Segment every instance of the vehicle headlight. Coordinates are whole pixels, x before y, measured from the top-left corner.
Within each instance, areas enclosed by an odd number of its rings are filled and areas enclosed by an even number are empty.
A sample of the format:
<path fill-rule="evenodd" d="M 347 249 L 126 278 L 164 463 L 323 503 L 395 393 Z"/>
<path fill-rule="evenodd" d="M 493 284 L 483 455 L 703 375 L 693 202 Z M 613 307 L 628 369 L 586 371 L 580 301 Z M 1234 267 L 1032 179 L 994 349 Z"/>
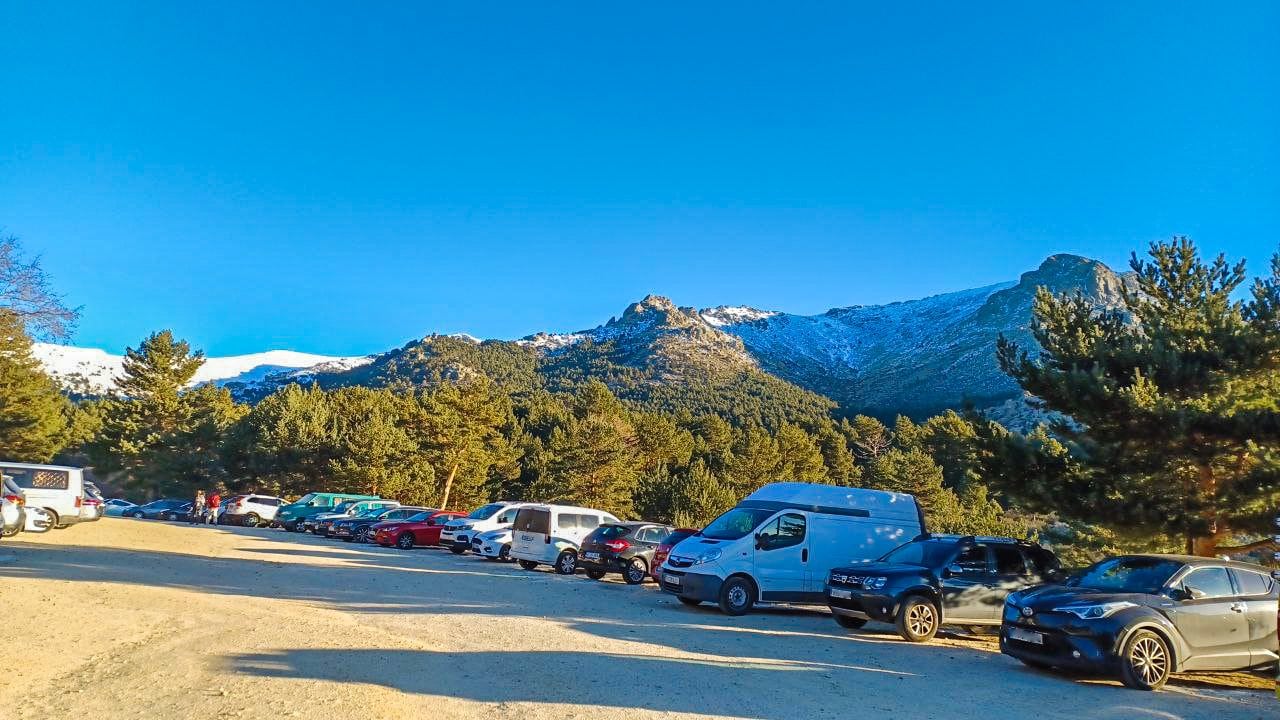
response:
<path fill-rule="evenodd" d="M 1136 607 L 1135 603 L 1124 601 L 1117 601 L 1113 602 L 1072 604 L 1053 608 L 1053 612 L 1062 612 L 1072 614 L 1083 620 L 1098 619 L 1105 618 L 1121 610 L 1131 607 Z"/>
<path fill-rule="evenodd" d="M 870 590 L 880 590 L 887 584 L 888 578 L 883 576 L 873 577 L 869 576 L 864 579 L 863 584 L 864 588 Z"/>
<path fill-rule="evenodd" d="M 692 564 L 696 565 L 716 561 L 721 557 L 723 551 L 719 548 L 714 548 L 694 558 Z"/>

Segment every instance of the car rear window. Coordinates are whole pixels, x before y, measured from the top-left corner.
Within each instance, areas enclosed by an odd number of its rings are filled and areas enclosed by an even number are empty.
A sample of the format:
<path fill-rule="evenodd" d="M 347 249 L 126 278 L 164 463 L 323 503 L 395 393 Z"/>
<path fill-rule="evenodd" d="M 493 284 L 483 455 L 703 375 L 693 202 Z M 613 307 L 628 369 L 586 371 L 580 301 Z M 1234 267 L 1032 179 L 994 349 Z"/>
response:
<path fill-rule="evenodd" d="M 2 467 L 3 474 L 11 476 L 16 484 L 21 488 L 28 489 L 42 489 L 65 490 L 69 488 L 69 472 L 64 470 L 21 468 Z"/>
<path fill-rule="evenodd" d="M 530 532 L 548 534 L 550 530 L 550 512 L 542 509 L 523 508 L 517 514 L 513 527 L 514 531 Z"/>
<path fill-rule="evenodd" d="M 590 533 L 587 539 L 598 541 L 605 541 L 628 536 L 631 532 L 631 528 L 619 525 L 603 525 Z"/>

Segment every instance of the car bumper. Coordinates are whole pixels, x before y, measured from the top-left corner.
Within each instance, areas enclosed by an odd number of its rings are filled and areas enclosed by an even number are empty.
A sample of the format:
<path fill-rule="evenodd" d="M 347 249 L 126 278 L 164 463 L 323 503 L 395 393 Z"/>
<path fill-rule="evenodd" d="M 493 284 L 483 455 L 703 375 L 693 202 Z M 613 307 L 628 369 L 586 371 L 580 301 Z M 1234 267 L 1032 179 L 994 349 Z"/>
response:
<path fill-rule="evenodd" d="M 718 601 L 723 580 L 717 576 L 701 574 L 678 570 L 662 568 L 660 574 L 660 587 L 665 592 L 685 598 L 701 601 Z"/>
<path fill-rule="evenodd" d="M 1016 658 L 1062 668 L 1091 672 L 1112 673 L 1117 670 L 1117 658 L 1112 651 L 1115 639 L 1108 636 L 1076 635 L 1041 627 L 1025 626 L 1021 624 L 1005 622 L 1000 629 L 1000 652 Z M 1021 639 L 1013 636 L 1022 633 L 1035 633 L 1040 639 L 1039 643 L 1026 641 L 1024 634 Z"/>
<path fill-rule="evenodd" d="M 599 558 L 595 559 L 589 559 L 583 554 L 579 554 L 578 564 L 580 568 L 590 571 L 601 571 L 611 573 L 622 573 L 630 562 L 612 553 L 601 553 Z"/>
<path fill-rule="evenodd" d="M 876 620 L 884 622 L 894 622 L 897 614 L 897 600 L 890 596 L 875 594 L 867 594 L 855 589 L 828 585 L 825 591 L 825 595 L 828 606 L 833 613 L 851 617 Z M 850 597 L 846 598 L 839 596 L 843 592 L 848 592 Z"/>

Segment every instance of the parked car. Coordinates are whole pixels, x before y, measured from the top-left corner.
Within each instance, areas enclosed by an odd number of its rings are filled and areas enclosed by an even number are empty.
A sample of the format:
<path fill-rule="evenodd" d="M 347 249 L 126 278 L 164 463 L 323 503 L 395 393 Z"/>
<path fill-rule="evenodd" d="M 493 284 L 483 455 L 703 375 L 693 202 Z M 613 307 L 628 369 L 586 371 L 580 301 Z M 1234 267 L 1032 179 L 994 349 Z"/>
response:
<path fill-rule="evenodd" d="M 1277 619 L 1280 584 L 1258 565 L 1209 558 L 1171 555 L 1132 555 L 1112 558 L 1096 563 L 1061 584 L 1050 584 L 1010 594 L 1004 607 L 1000 641 L 1001 651 L 1033 667 L 1066 669 L 1114 675 L 1130 688 L 1153 690 L 1162 687 L 1173 672 L 1239 670 L 1275 663 L 1280 655 L 1277 637 Z"/>
<path fill-rule="evenodd" d="M 603 511 L 581 507 L 539 504 L 522 506 L 518 511 L 513 526 L 513 537 L 510 556 L 518 561 L 522 569 L 531 570 L 542 564 L 551 564 L 559 574 L 571 575 L 576 572 L 578 559 L 579 546 L 588 534 L 604 523 L 618 523 L 618 519 L 611 514 Z"/>
<path fill-rule="evenodd" d="M 82 500 L 80 522 L 90 522 L 100 520 L 104 513 L 104 501 L 99 497 L 94 497 L 86 493 Z"/>
<path fill-rule="evenodd" d="M 330 531 L 330 537 L 337 537 L 349 542 L 370 542 L 370 530 L 376 523 L 404 520 L 424 512 L 431 512 L 430 508 L 399 506 L 375 508 L 359 515 L 336 520 Z"/>
<path fill-rule="evenodd" d="M 656 548 L 650 569 L 650 573 L 655 582 L 661 583 L 661 567 L 666 560 L 672 548 L 686 538 L 696 534 L 698 530 L 690 528 L 677 528 L 672 531 Z"/>
<path fill-rule="evenodd" d="M 275 496 L 256 494 L 236 495 L 223 502 L 220 507 L 219 522 L 223 524 L 255 527 L 272 523 L 275 519 L 280 506 L 284 504 L 283 499 Z"/>
<path fill-rule="evenodd" d="M 1010 593 L 1049 581 L 1061 580 L 1060 563 L 1053 553 L 1035 544 L 1008 538 L 944 535 L 924 535 L 893 550 L 873 563 L 835 568 L 828 575 L 826 590 L 828 604 L 838 625 L 856 630 L 872 619 L 894 624 L 902 638 L 917 643 L 931 639 L 942 625 L 1000 626 L 1005 599 Z"/>
<path fill-rule="evenodd" d="M 25 505 L 45 508 L 53 518 L 56 528 L 63 528 L 80 521 L 84 494 L 82 468 L 64 466 L 17 463 L 0 463 L 0 473 L 10 476 L 18 487 L 24 490 L 26 498 Z"/>
<path fill-rule="evenodd" d="M 749 612 L 756 602 L 826 603 L 825 580 L 833 567 L 876 558 L 924 532 L 924 516 L 913 496 L 900 493 L 804 483 L 772 483 L 756 491 L 697 533 L 674 547 L 662 568 L 661 587 L 685 604 L 696 605 L 706 601 L 716 602 L 724 613 L 737 616 Z"/>
<path fill-rule="evenodd" d="M 53 527 L 53 518 L 47 511 L 42 508 L 34 507 L 29 508 L 24 508 L 25 522 L 23 530 L 27 532 L 42 533 L 48 531 Z"/>
<path fill-rule="evenodd" d="M 403 549 L 410 549 L 414 547 L 435 545 L 439 543 L 440 534 L 445 524 L 451 520 L 464 516 L 464 512 L 452 511 L 434 510 L 420 513 L 407 519 L 378 523 L 371 528 L 376 543 L 383 546 L 393 546 Z"/>
<path fill-rule="evenodd" d="M 395 507 L 399 507 L 400 503 L 390 500 L 363 500 L 344 503 L 329 513 L 323 513 L 313 516 L 304 522 L 307 529 L 317 535 L 328 537 L 334 521 L 356 516 L 370 510 Z"/>
<path fill-rule="evenodd" d="M 127 515 L 130 509 L 137 507 L 137 504 L 122 499 L 112 498 L 104 501 L 104 515 L 110 517 L 119 517 Z"/>
<path fill-rule="evenodd" d="M 14 481 L 11 477 L 5 475 L 0 481 L 0 524 L 0 537 L 9 537 L 15 535 L 24 530 L 28 513 L 25 507 L 25 493 Z"/>
<path fill-rule="evenodd" d="M 657 548 L 673 529 L 669 526 L 646 522 L 605 523 L 587 535 L 582 542 L 579 553 L 578 564 L 591 579 L 600 579 L 609 573 L 620 573 L 627 584 L 637 585 L 643 583 L 648 575 Z"/>
<path fill-rule="evenodd" d="M 305 532 L 305 520 L 315 515 L 330 511 L 342 503 L 354 500 L 377 500 L 379 496 L 347 493 L 308 493 L 294 502 L 281 506 L 277 513 L 275 523 L 290 531 Z"/>
<path fill-rule="evenodd" d="M 514 521 L 517 510 L 523 504 L 507 501 L 501 501 L 487 504 L 469 513 L 464 517 L 453 520 L 446 524 L 442 530 L 440 544 L 451 549 L 456 554 L 463 554 L 471 548 L 471 540 L 478 533 L 510 526 Z"/>
<path fill-rule="evenodd" d="M 159 519 L 172 521 L 180 517 L 185 518 L 190 511 L 192 502 L 174 498 L 164 498 L 131 508 L 125 515 L 137 519 Z"/>
<path fill-rule="evenodd" d="M 510 555 L 512 543 L 512 530 L 509 526 L 480 533 L 473 537 L 471 551 L 475 554 L 487 560 L 506 562 L 512 562 Z"/>

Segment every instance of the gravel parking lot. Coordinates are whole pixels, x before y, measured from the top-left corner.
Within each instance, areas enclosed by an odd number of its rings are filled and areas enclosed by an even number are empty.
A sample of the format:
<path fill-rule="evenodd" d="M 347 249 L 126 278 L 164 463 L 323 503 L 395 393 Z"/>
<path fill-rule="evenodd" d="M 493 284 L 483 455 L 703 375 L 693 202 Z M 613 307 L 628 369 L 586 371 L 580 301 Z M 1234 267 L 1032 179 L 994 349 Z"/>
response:
<path fill-rule="evenodd" d="M 1155 695 L 1126 690 L 1115 683 L 1036 672 L 994 652 L 991 640 L 947 636 L 922 647 L 901 642 L 885 625 L 857 635 L 838 629 L 825 613 L 784 608 L 731 619 L 711 609 L 687 609 L 654 588 L 555 576 L 430 549 L 405 552 L 324 540 L 276 531 L 184 526 L 158 522 L 110 520 L 0 544 L 0 604 L 6 615 L 7 669 L 0 677 L 0 718 L 238 717 L 461 718 L 737 717 L 786 720 L 801 718 L 1117 718 L 1276 718 L 1280 709 L 1265 680 L 1250 676 L 1180 678 Z"/>

